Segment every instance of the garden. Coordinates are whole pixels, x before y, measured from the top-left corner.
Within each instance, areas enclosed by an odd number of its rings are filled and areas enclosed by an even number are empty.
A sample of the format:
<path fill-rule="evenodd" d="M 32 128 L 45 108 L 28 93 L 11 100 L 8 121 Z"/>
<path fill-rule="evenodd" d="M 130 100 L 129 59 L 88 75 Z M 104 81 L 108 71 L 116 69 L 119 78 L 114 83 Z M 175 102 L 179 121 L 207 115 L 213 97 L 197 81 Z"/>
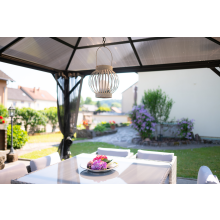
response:
<path fill-rule="evenodd" d="M 13 148 L 18 149 L 25 145 L 25 143 L 52 142 L 61 141 L 62 137 L 61 132 L 42 135 L 38 135 L 45 133 L 46 129 L 45 128 L 46 124 L 50 124 L 52 128 L 51 132 L 54 132 L 58 123 L 57 111 L 56 107 L 45 108 L 44 110 L 39 110 L 39 111 L 29 108 L 22 107 L 24 108 L 15 108 L 15 115 L 13 118 Z M 10 121 L 8 120 L 9 114 L 8 116 L 8 111 L 1 103 L 0 108 L 0 124 L 6 125 Z M 9 149 L 11 143 L 11 127 L 10 123 L 7 127 L 7 144 Z M 24 130 L 21 129 L 22 124 L 24 126 Z"/>

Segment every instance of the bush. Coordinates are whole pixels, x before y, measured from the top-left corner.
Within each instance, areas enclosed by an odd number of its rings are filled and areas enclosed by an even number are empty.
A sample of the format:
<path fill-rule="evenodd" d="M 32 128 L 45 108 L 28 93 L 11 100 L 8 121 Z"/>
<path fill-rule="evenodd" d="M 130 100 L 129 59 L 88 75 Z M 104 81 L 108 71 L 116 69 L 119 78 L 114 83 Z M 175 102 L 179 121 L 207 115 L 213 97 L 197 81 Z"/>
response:
<path fill-rule="evenodd" d="M 154 118 L 156 122 L 165 122 L 168 120 L 172 107 L 174 103 L 172 99 L 170 99 L 168 95 L 167 95 L 159 88 L 156 90 L 148 90 L 148 92 L 144 91 L 144 95 L 142 98 L 142 102 L 146 108 Z"/>
<path fill-rule="evenodd" d="M 52 107 L 44 109 L 45 114 L 48 119 L 48 121 L 52 126 L 52 132 L 54 131 L 56 127 L 58 122 L 57 107 Z"/>
<path fill-rule="evenodd" d="M 9 117 L 7 108 L 2 104 L 0 104 L 0 117 L 1 115 L 4 119 L 5 118 Z"/>
<path fill-rule="evenodd" d="M 143 139 L 152 137 L 152 132 L 156 130 L 154 128 L 156 124 L 157 123 L 153 123 L 154 119 L 148 111 L 144 107 L 144 105 L 140 105 L 138 106 L 134 106 L 132 110 L 129 115 L 132 120 L 132 122 L 131 127 L 132 127 L 139 132 L 142 138 Z"/>
<path fill-rule="evenodd" d="M 86 128 L 82 125 L 84 124 L 79 124 L 78 126 L 77 124 L 77 129 L 82 130 Z"/>
<path fill-rule="evenodd" d="M 106 130 L 106 127 L 100 124 L 97 124 L 95 128 L 93 129 L 94 131 L 103 132 Z"/>
<path fill-rule="evenodd" d="M 26 131 L 23 131 L 19 125 L 13 125 L 13 147 L 16 148 L 20 148 L 25 145 L 25 144 L 28 140 L 28 135 Z M 11 146 L 11 125 L 8 125 L 7 130 L 7 142 L 8 146 Z"/>
<path fill-rule="evenodd" d="M 100 107 L 99 107 L 97 111 L 99 111 L 108 112 L 112 110 L 108 107 L 104 107 L 102 106 Z"/>
<path fill-rule="evenodd" d="M 110 128 L 111 127 L 109 122 L 108 122 L 103 121 L 99 124 L 105 127 L 106 128 Z"/>
<path fill-rule="evenodd" d="M 181 120 L 177 120 L 177 124 L 178 128 L 177 134 L 181 136 L 182 139 L 192 139 L 192 134 L 191 134 L 194 124 L 193 122 L 195 121 L 194 119 L 190 120 L 187 118 L 182 118 Z"/>

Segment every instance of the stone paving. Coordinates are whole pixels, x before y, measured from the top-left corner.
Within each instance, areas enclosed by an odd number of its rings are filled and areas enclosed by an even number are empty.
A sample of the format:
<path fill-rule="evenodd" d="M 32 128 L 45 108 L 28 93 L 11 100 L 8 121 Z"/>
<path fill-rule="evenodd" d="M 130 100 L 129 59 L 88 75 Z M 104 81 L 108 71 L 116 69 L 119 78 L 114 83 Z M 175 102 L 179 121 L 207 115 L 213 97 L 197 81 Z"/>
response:
<path fill-rule="evenodd" d="M 133 129 L 129 127 L 121 127 L 123 128 L 118 128 L 118 132 L 114 134 L 100 137 L 95 137 L 92 139 L 77 141 L 73 142 L 75 143 L 86 142 L 104 142 L 112 144 L 118 146 L 126 148 L 130 148 L 154 150 L 168 150 L 187 149 L 201 148 L 206 147 L 219 146 L 219 144 L 217 145 L 213 144 L 209 144 L 193 145 L 193 144 L 177 146 L 149 146 L 136 144 L 132 143 L 132 139 L 136 137 L 138 137 L 138 132 Z"/>

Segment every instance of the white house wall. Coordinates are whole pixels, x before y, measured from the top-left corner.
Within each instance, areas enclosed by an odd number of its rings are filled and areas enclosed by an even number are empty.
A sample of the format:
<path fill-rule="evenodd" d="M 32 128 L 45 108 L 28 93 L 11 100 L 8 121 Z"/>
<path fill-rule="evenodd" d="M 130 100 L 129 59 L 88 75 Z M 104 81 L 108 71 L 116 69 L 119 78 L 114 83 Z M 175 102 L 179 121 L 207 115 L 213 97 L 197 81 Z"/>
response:
<path fill-rule="evenodd" d="M 191 119 L 195 119 L 194 134 L 198 133 L 200 136 L 215 137 L 220 137 L 220 116 L 219 112 L 220 108 L 220 77 L 215 74 L 212 70 L 208 69 L 192 69 L 190 70 L 177 70 L 169 71 L 147 72 L 143 72 L 139 73 L 138 92 L 138 103 L 141 104 L 141 99 L 143 95 L 145 90 L 152 89 L 157 89 L 159 85 L 160 88 L 174 100 L 175 104 L 174 104 L 170 115 L 170 119 L 180 119 L 184 117 Z"/>

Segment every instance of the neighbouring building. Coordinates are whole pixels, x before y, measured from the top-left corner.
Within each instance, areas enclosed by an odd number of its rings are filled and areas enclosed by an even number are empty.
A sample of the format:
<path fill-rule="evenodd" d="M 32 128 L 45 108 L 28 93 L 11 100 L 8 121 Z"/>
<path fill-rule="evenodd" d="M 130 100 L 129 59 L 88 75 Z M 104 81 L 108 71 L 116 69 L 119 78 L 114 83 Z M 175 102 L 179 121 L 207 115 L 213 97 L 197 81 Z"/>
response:
<path fill-rule="evenodd" d="M 135 88 L 139 87 L 138 86 L 138 82 L 135 83 L 127 89 L 126 90 L 122 92 L 122 111 L 123 113 L 127 113 L 131 111 L 134 104 L 135 96 Z"/>
<path fill-rule="evenodd" d="M 7 75 L 2 71 L 0 69 L 0 104 L 2 104 L 6 106 L 7 106 L 7 81 L 13 81 L 11 82 L 15 81 Z"/>
<path fill-rule="evenodd" d="M 220 138 L 220 113 L 219 115 L 220 105 L 219 97 L 220 91 L 220 85 L 219 87 L 220 80 L 219 76 L 210 69 L 203 68 L 201 69 L 175 70 L 166 71 L 148 72 L 139 72 L 138 93 L 137 104 L 141 104 L 140 103 L 145 90 L 146 92 L 148 89 L 155 90 L 159 87 L 175 102 L 171 111 L 170 115 L 170 119 L 176 119 L 187 118 L 195 120 L 194 130 L 193 131 L 195 135 L 197 133 L 201 136 L 205 137 Z M 129 87 L 124 93 L 122 97 L 122 106 L 123 112 L 129 110 L 131 107 L 131 103 L 129 107 L 127 103 L 130 103 L 132 94 L 132 87 Z M 128 90 L 130 90 L 130 97 L 126 92 Z"/>
<path fill-rule="evenodd" d="M 28 96 L 20 89 L 12 88 L 8 88 L 8 96 L 7 107 L 10 107 L 11 105 L 15 107 L 21 108 L 24 107 L 28 107 L 33 108 L 34 106 L 34 101 Z"/>
<path fill-rule="evenodd" d="M 36 110 L 42 110 L 46 108 L 52 107 L 56 107 L 57 106 L 57 102 L 55 98 L 50 94 L 46 91 L 39 88 L 38 89 L 34 88 L 30 88 L 19 86 L 18 85 L 18 89 L 8 88 L 9 92 L 8 91 L 9 98 L 8 96 L 8 101 L 7 103 L 8 107 L 12 105 L 15 107 L 20 107 L 18 108 L 24 107 L 28 107 L 32 108 Z"/>

